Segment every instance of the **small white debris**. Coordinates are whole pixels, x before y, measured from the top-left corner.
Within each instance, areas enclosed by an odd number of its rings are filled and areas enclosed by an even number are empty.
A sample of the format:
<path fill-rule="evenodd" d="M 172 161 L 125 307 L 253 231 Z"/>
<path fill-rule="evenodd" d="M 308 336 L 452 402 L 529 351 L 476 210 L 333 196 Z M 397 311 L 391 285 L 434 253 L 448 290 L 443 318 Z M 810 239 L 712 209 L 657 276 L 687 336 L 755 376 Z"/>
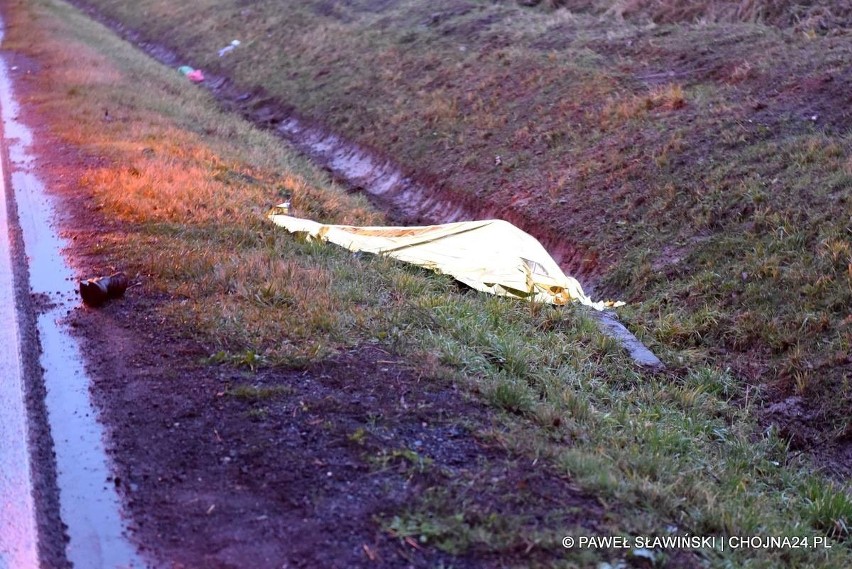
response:
<path fill-rule="evenodd" d="M 231 51 L 233 51 L 236 47 L 240 45 L 240 40 L 233 40 L 228 46 L 224 47 L 218 51 L 219 58 L 223 56 Z"/>

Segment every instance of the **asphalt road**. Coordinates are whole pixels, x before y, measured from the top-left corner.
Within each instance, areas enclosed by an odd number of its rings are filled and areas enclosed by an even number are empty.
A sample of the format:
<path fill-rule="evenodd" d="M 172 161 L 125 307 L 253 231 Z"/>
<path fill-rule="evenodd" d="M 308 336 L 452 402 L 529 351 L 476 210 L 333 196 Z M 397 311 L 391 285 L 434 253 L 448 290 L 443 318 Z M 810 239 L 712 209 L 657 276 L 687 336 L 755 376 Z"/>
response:
<path fill-rule="evenodd" d="M 34 567 L 38 566 L 36 518 L 30 456 L 30 430 L 28 425 L 25 390 L 25 365 L 22 355 L 22 337 L 18 315 L 13 252 L 14 219 L 10 214 L 7 200 L 10 196 L 7 172 L 3 159 L 0 163 L 0 180 L 4 193 L 0 201 L 0 324 L 0 423 L 0 569 Z"/>

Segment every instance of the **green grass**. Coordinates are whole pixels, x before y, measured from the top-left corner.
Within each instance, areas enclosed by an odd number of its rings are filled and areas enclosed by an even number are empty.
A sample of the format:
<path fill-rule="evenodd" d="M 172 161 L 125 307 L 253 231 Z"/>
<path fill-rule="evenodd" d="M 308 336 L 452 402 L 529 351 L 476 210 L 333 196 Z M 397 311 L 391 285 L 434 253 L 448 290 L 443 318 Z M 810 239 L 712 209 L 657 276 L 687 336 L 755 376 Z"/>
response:
<path fill-rule="evenodd" d="M 834 547 L 823 550 L 737 550 L 703 553 L 709 566 L 838 567 L 850 564 L 850 497 L 756 417 L 767 393 L 745 385 L 734 354 L 745 354 L 766 370 L 764 381 L 793 383 L 789 388 L 824 406 L 828 431 L 843 431 L 850 386 L 842 381 L 850 342 L 850 323 L 838 314 L 852 301 L 847 205 L 837 205 L 852 180 L 848 133 L 780 117 L 768 128 L 740 116 L 765 87 L 741 70 L 651 88 L 635 80 L 639 62 L 654 46 L 673 60 L 697 44 L 729 41 L 764 79 L 781 72 L 771 61 L 782 55 L 791 73 L 801 73 L 808 62 L 829 69 L 835 56 L 817 57 L 826 46 L 849 52 L 829 36 L 790 40 L 793 32 L 756 26 L 660 28 L 482 2 L 465 2 L 472 10 L 434 25 L 422 25 L 436 9 L 405 1 L 388 14 L 359 11 L 360 3 L 336 7 L 349 18 L 317 15 L 308 1 L 283 12 L 271 1 L 236 10 L 236 3 L 94 2 L 134 25 L 165 33 L 200 64 L 231 65 L 239 82 L 265 86 L 310 114 L 326 114 L 333 127 L 430 171 L 443 171 L 450 184 L 477 181 L 470 191 L 498 201 L 533 185 L 549 196 L 531 208 L 600 257 L 601 286 L 626 293 L 632 302 L 621 314 L 663 357 L 671 371 L 655 375 L 636 368 L 612 340 L 602 335 L 582 307 L 535 306 L 460 290 L 448 277 L 294 238 L 268 223 L 263 214 L 285 194 L 310 218 L 356 224 L 382 222 L 363 200 L 345 193 L 274 137 L 218 110 L 210 95 L 142 56 L 58 1 L 12 4 L 6 48 L 49 59 L 27 104 L 50 120 L 51 135 L 91 158 L 79 182 L 120 229 L 106 233 L 98 243 L 99 261 L 141 275 L 147 291 L 162 298 L 151 317 L 168 319 L 209 349 L 209 363 L 249 367 L 305 366 L 346 347 L 378 342 L 408 356 L 423 381 L 450 382 L 493 407 L 494 426 L 476 436 L 564 476 L 608 507 L 607 532 L 663 536 L 669 528 L 694 535 L 829 535 Z M 559 538 L 573 528 L 532 526 L 465 501 L 450 482 L 446 494 L 436 490 L 383 522 L 389 532 L 457 554 L 496 555 L 528 539 L 551 556 L 544 566 L 567 566 Z M 405 449 L 391 449 L 376 458 L 376 468 L 399 463 L 414 474 L 430 467 L 429 457 Z M 282 393 L 248 383 L 231 389 L 233 397 L 264 404 Z M 599 47 L 608 33 L 633 42 L 639 55 L 617 55 Z M 245 43 L 221 63 L 214 51 L 237 36 Z M 562 28 L 561 46 L 539 49 L 534 41 Z M 485 51 L 484 42 L 507 34 L 514 44 Z M 574 552 L 567 562 L 586 563 L 590 552 Z M 270 417 L 267 406 L 249 411 L 258 420 Z M 509 158 L 495 170 L 494 154 Z M 329 73 L 307 73 L 317 64 Z M 268 36 L 283 43 L 270 50 Z"/>
<path fill-rule="evenodd" d="M 293 394 L 293 389 L 287 386 L 278 385 L 272 386 L 261 386 L 244 384 L 228 389 L 226 394 L 235 398 L 250 402 L 257 402 L 269 399 L 282 395 Z"/>
<path fill-rule="evenodd" d="M 542 232 L 563 236 L 581 251 L 583 267 L 592 267 L 600 291 L 641 304 L 628 321 L 648 342 L 693 349 L 700 359 L 712 355 L 745 376 L 743 361 L 755 362 L 782 391 L 805 393 L 829 429 L 841 428 L 852 394 L 843 379 L 849 368 L 840 355 L 850 343 L 850 330 L 841 313 L 850 301 L 850 242 L 846 195 L 852 187 L 852 150 L 842 97 L 845 63 L 849 59 L 848 10 L 824 1 L 805 8 L 792 2 L 543 2 L 534 10 L 508 2 L 446 1 L 430 7 L 411 1 L 392 4 L 302 2 L 280 11 L 278 2 L 255 3 L 249 9 L 236 2 L 207 0 L 182 11 L 161 0 L 132 3 L 98 0 L 89 3 L 156 38 L 164 37 L 193 64 L 226 73 L 248 89 L 261 84 L 268 93 L 339 132 L 395 158 L 406 169 L 499 210 L 521 198 L 524 207 L 516 211 Z M 215 54 L 225 39 L 237 37 L 244 43 L 224 59 Z M 668 249 L 680 251 L 677 260 L 669 263 Z"/>
<path fill-rule="evenodd" d="M 811 525 L 820 529 L 831 537 L 850 535 L 850 523 L 852 523 L 852 501 L 847 492 L 834 486 L 814 481 L 808 484 L 806 488 L 807 512 Z"/>

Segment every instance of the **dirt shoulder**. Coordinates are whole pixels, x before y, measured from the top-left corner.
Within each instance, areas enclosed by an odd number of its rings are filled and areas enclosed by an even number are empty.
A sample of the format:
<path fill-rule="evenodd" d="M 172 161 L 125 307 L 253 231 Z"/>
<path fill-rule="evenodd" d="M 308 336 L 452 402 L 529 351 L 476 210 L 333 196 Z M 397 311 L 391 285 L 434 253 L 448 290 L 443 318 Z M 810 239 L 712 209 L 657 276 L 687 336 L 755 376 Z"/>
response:
<path fill-rule="evenodd" d="M 464 515 L 506 515 L 524 520 L 525 531 L 551 533 L 553 528 L 598 529 L 604 508 L 564 479 L 504 451 L 479 433 L 491 427 L 489 414 L 451 387 L 418 380 L 404 360 L 378 347 L 357 348 L 302 371 L 249 373 L 225 367 L 215 368 L 195 364 L 205 353 L 184 343 L 180 332 L 155 323 L 144 325 L 146 297 L 126 301 L 100 314 L 80 314 L 76 321 L 94 356 L 95 392 L 112 431 L 112 450 L 121 460 L 116 484 L 121 486 L 136 526 L 136 538 L 158 559 L 167 560 L 175 567 L 432 567 L 442 562 L 458 567 L 522 566 L 525 562 L 552 558 L 533 543 L 486 544 L 486 550 L 468 549 L 461 558 L 435 549 L 433 541 L 463 541 L 471 520 L 458 519 L 458 527 L 438 527 L 428 539 L 420 539 L 421 527 L 388 529 L 397 514 L 420 501 L 434 500 L 439 509 L 451 508 L 457 499 L 476 501 Z M 558 501 L 561 511 L 570 503 L 573 515 L 542 520 Z M 105 334 L 112 339 L 104 345 L 98 340 Z"/>

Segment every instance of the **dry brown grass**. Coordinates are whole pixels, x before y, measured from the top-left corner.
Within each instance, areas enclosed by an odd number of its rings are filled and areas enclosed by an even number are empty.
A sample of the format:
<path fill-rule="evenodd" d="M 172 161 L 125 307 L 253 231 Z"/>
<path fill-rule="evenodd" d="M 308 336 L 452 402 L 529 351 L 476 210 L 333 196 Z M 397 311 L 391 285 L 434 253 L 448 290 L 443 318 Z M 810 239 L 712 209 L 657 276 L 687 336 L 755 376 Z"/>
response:
<path fill-rule="evenodd" d="M 210 97 L 175 73 L 133 53 L 131 47 L 102 32 L 94 34 L 88 26 L 73 27 L 80 16 L 68 10 L 66 21 L 55 20 L 39 39 L 15 37 L 14 30 L 7 40 L 9 49 L 37 49 L 53 58 L 40 78 L 47 87 L 29 101 L 48 118 L 53 137 L 98 159 L 80 175 L 79 184 L 88 189 L 101 216 L 120 222 L 126 230 L 101 238 L 99 245 L 119 268 L 140 275 L 146 288 L 167 293 L 174 299 L 160 307 L 164 315 L 184 324 L 213 349 L 257 350 L 270 359 L 288 360 L 321 356 L 337 342 L 348 342 L 340 333 L 358 319 L 339 309 L 340 296 L 334 285 L 334 269 L 294 256 L 302 246 L 270 225 L 264 213 L 288 194 L 296 208 L 311 216 L 353 224 L 375 222 L 381 218 L 359 198 L 341 192 L 272 136 L 260 132 L 237 117 L 220 113 Z"/>
<path fill-rule="evenodd" d="M 782 27 L 793 27 L 803 30 L 826 30 L 850 27 L 852 23 L 852 7 L 848 3 L 829 0 L 816 0 L 805 2 L 798 0 L 591 0 L 546 0 L 544 5 L 551 9 L 564 8 L 572 11 L 585 12 L 589 11 L 619 18 L 648 19 L 658 23 L 699 22 L 728 22 L 765 23 Z"/>
<path fill-rule="evenodd" d="M 620 126 L 627 121 L 644 118 L 650 113 L 678 110 L 683 108 L 686 104 L 686 100 L 682 86 L 678 84 L 668 84 L 652 88 L 648 93 L 618 95 L 608 98 L 601 112 L 601 124 L 606 128 L 614 128 Z"/>

